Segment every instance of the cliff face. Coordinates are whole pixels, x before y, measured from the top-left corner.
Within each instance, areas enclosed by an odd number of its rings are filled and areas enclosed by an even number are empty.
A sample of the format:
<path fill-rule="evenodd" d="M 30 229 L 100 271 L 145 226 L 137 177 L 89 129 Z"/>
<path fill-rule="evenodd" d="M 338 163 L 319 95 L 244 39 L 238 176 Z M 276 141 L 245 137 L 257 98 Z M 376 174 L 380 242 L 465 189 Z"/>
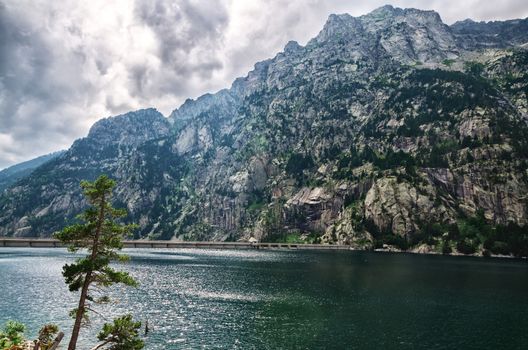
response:
<path fill-rule="evenodd" d="M 470 19 L 457 22 L 450 27 L 456 35 L 456 39 L 460 47 L 467 49 L 506 48 L 516 46 L 522 46 L 526 44 L 527 40 L 526 36 L 528 31 L 528 19 L 521 19 L 505 21 L 483 22 L 475 22 Z"/>
<path fill-rule="evenodd" d="M 528 54 L 523 48 L 528 35 L 507 29 L 521 22 L 482 23 L 464 22 L 447 27 L 436 12 L 386 6 L 364 16 L 331 15 L 321 32 L 304 47 L 292 41 L 276 57 L 256 64 L 246 77 L 235 80 L 231 88 L 186 102 L 166 119 L 151 109 L 99 121 L 85 139 L 76 141 L 68 152 L 6 191 L 0 200 L 0 235 L 48 235 L 60 227 L 83 207 L 78 186 L 79 179 L 92 179 L 102 171 L 119 180 L 115 200 L 131 212 L 131 219 L 141 224 L 141 237 L 226 240 L 247 239 L 291 239 L 344 243 L 366 248 L 379 245 L 449 245 L 450 239 L 482 246 L 474 236 L 463 236 L 467 225 L 509 225 L 524 227 L 528 222 L 527 210 L 528 174 L 527 78 Z"/>

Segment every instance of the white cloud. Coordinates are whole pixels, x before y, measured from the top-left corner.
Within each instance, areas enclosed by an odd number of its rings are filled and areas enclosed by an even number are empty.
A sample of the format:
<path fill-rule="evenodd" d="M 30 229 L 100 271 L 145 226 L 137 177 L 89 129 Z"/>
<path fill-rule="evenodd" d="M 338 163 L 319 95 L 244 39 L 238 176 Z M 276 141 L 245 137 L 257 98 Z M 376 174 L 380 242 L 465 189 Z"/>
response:
<path fill-rule="evenodd" d="M 21 0 L 0 1 L 0 168 L 24 160 L 69 146 L 74 139 L 83 136 L 97 119 L 135 109 L 154 106 L 167 115 L 189 97 L 193 98 L 229 86 L 235 77 L 245 75 L 255 62 L 271 57 L 283 48 L 287 41 L 296 40 L 303 44 L 318 33 L 330 13 L 349 13 L 357 17 L 385 4 L 387 0 L 274 0 L 207 0 L 117 0 L 65 1 Z M 448 24 L 469 17 L 477 20 L 520 18 L 528 17 L 528 4 L 523 0 L 502 1 L 501 6 L 489 1 L 434 0 L 430 1 L 403 0 L 388 2 L 399 7 L 413 7 L 436 10 Z"/>

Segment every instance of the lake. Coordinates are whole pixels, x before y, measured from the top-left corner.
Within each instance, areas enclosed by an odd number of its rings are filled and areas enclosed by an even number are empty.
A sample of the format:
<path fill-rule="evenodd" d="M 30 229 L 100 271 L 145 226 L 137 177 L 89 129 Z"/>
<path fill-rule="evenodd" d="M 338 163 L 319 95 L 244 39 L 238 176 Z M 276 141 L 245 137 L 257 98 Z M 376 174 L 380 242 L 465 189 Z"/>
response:
<path fill-rule="evenodd" d="M 255 251 L 172 249 L 125 249 L 133 259 L 123 267 L 142 283 L 138 289 L 118 287 L 112 293 L 115 302 L 101 309 L 109 317 L 131 312 L 140 320 L 148 320 L 150 331 L 146 339 L 146 349 L 473 349 L 526 349 L 528 342 L 528 263 L 520 260 L 342 251 Z M 55 322 L 66 332 L 65 345 L 72 322 L 67 314 L 77 301 L 62 281 L 61 266 L 75 257 L 64 249 L 28 248 L 0 248 L 0 324 L 12 318 L 28 324 L 28 335 L 33 337 L 44 322 Z M 101 324 L 94 314 L 94 324 L 83 332 L 80 349 L 88 348 L 95 343 L 95 336 Z"/>

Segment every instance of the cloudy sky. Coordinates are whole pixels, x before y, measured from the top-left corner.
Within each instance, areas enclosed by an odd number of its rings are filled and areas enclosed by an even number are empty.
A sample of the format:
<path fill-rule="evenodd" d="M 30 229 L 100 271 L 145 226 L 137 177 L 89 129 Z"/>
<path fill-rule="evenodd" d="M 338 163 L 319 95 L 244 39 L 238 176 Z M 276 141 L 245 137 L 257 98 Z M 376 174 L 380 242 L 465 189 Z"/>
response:
<path fill-rule="evenodd" d="M 468 17 L 478 20 L 528 18 L 528 2 L 524 0 L 489 1 L 485 0 L 400 0 L 199 0 L 101 0 L 79 1 L 0 0 L 0 168 L 44 154 L 69 147 L 74 139 L 84 136 L 92 124 L 100 118 L 146 107 L 155 107 L 166 115 L 188 98 L 193 98 L 229 86 L 235 77 L 245 75 L 255 62 L 273 56 L 291 39 L 304 44 L 319 31 L 330 13 L 347 13 L 361 15 L 387 3 L 400 7 L 412 7 L 436 10 L 448 24 Z"/>

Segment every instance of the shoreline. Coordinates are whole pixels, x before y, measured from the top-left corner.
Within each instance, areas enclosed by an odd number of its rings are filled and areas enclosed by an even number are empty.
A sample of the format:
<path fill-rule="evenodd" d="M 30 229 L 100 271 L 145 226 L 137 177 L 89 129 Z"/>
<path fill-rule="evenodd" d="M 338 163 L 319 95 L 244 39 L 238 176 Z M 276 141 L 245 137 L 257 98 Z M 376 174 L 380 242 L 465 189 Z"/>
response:
<path fill-rule="evenodd" d="M 246 250 L 301 250 L 324 251 L 369 251 L 377 253 L 390 253 L 420 255 L 430 255 L 462 257 L 527 260 L 527 258 L 502 255 L 495 255 L 485 256 L 481 254 L 464 254 L 460 253 L 448 254 L 443 254 L 433 251 L 414 251 L 412 250 L 404 251 L 392 248 L 386 248 L 371 250 L 355 248 L 349 245 L 323 244 L 285 243 L 245 242 L 182 241 L 170 241 L 128 240 L 123 242 L 123 248 L 160 249 L 223 249 Z M 65 246 L 55 239 L 19 238 L 0 238 L 0 248 L 64 248 Z"/>

